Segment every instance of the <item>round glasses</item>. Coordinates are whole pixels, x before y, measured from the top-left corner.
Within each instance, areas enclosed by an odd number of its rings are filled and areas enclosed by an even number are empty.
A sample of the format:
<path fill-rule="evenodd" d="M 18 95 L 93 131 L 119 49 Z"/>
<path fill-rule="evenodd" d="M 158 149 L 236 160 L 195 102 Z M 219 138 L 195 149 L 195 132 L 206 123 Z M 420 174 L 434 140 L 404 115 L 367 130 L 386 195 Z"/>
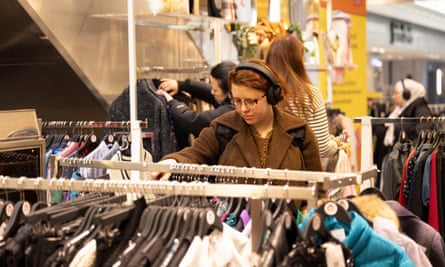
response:
<path fill-rule="evenodd" d="M 231 103 L 237 108 L 241 108 L 243 104 L 249 109 L 254 109 L 257 105 L 259 101 L 260 100 L 266 96 L 267 95 L 264 95 L 259 98 L 254 99 L 252 98 L 248 98 L 244 99 L 233 97 L 230 98 Z"/>

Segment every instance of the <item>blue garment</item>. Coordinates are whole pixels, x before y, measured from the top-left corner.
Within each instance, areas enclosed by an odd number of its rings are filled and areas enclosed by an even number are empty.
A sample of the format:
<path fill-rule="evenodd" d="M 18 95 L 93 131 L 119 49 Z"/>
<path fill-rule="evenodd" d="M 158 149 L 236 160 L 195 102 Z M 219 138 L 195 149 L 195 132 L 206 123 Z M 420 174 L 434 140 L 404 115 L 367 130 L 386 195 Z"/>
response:
<path fill-rule="evenodd" d="M 119 150 L 119 146 L 118 142 L 114 142 L 111 147 L 106 144 L 105 141 L 101 141 L 99 145 L 91 152 L 86 156 L 85 155 L 84 159 L 99 160 L 110 160 L 115 153 Z M 84 167 L 80 167 L 79 169 L 79 173 L 82 177 L 87 178 L 93 178 L 103 176 L 106 174 L 106 168 L 96 168 Z"/>
<path fill-rule="evenodd" d="M 431 166 L 432 154 L 429 154 L 425 162 L 423 175 L 422 184 L 422 201 L 423 205 L 427 207 L 429 205 L 430 199 L 430 174 Z"/>
<path fill-rule="evenodd" d="M 340 222 L 333 216 L 329 216 L 325 218 L 324 223 L 328 230 L 332 230 L 342 228 L 345 230 L 345 239 L 340 241 L 346 246 L 352 250 L 355 266 L 360 267 L 391 267 L 395 266 L 402 267 L 414 267 L 414 264 L 405 251 L 399 246 L 379 235 L 371 228 L 364 218 L 354 211 L 349 212 L 352 220 L 350 225 L 346 225 Z M 303 231 L 310 216 L 314 213 L 315 209 L 311 209 L 307 215 L 299 226 L 299 228 Z"/>

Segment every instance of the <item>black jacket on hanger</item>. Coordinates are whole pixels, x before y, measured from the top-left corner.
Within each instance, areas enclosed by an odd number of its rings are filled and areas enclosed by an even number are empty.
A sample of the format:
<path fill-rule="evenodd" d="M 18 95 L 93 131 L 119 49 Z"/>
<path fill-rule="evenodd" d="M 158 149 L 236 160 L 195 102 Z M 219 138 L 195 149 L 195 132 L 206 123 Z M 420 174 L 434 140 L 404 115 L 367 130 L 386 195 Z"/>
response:
<path fill-rule="evenodd" d="M 153 139 L 144 139 L 143 144 L 144 148 L 151 153 L 154 162 L 159 161 L 162 156 L 168 154 L 177 150 L 176 145 L 176 138 L 173 128 L 173 124 L 169 118 L 168 109 L 164 99 L 156 94 L 157 86 L 154 80 L 148 79 L 139 79 L 136 86 L 137 94 L 137 120 L 148 120 L 148 128 L 142 129 L 143 132 L 153 132 Z M 130 112 L 129 89 L 128 86 L 112 103 L 107 115 L 107 120 L 112 121 L 126 121 L 130 120 Z"/>
<path fill-rule="evenodd" d="M 407 117 L 419 117 L 417 118 L 425 117 L 425 122 L 427 117 L 432 116 L 432 113 L 428 106 L 428 104 L 424 98 L 418 98 L 409 104 L 402 112 L 399 116 L 400 118 Z M 416 124 L 407 124 L 403 125 L 403 129 L 406 134 L 406 138 L 409 140 L 415 141 L 419 135 L 419 132 L 423 129 L 425 130 L 432 129 L 433 124 L 426 124 L 418 123 Z M 397 123 L 394 127 L 394 135 L 397 139 L 399 137 L 402 125 L 402 123 Z"/>

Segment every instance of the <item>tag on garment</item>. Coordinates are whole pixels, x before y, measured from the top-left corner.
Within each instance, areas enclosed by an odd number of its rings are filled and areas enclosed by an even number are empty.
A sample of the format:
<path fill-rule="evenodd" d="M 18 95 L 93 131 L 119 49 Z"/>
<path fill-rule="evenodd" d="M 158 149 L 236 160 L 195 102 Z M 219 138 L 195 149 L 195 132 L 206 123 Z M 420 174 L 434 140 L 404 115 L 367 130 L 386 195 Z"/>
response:
<path fill-rule="evenodd" d="M 340 229 L 335 229 L 330 231 L 331 235 L 337 239 L 337 240 L 342 241 L 344 240 L 346 236 L 345 235 L 345 230 L 342 228 L 338 228 Z"/>
<path fill-rule="evenodd" d="M 341 249 L 341 245 L 330 242 L 328 242 L 321 245 L 325 250 L 325 255 L 327 267 L 345 267 L 345 261 L 342 248 Z"/>

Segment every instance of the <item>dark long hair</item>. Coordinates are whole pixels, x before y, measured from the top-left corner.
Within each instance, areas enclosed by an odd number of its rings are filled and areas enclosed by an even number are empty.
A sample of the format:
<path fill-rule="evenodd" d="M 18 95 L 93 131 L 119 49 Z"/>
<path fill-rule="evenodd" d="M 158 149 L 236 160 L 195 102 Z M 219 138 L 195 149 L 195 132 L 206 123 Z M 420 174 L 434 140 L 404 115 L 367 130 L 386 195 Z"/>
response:
<path fill-rule="evenodd" d="M 216 65 L 211 69 L 210 74 L 217 82 L 219 86 L 223 91 L 225 94 L 229 93 L 228 75 L 229 75 L 230 70 L 234 68 L 236 64 L 230 61 L 224 61 Z"/>

